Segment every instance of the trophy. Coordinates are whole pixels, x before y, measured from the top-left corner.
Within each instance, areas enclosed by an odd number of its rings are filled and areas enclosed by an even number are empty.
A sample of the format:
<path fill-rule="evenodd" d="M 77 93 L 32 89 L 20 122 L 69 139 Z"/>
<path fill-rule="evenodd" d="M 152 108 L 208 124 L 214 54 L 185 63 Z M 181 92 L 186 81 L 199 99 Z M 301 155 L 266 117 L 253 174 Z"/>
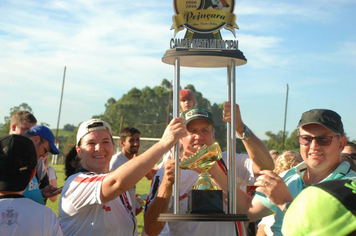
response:
<path fill-rule="evenodd" d="M 221 159 L 222 153 L 219 144 L 216 142 L 209 147 L 204 145 L 195 152 L 194 154 L 183 160 L 179 164 L 180 169 L 194 169 L 198 168 L 202 169 L 202 173 L 200 174 L 197 182 L 193 185 L 193 189 L 188 192 L 188 207 L 187 211 L 190 213 L 224 213 L 223 209 L 222 190 L 218 190 L 217 186 L 211 181 L 211 176 L 208 171 L 215 163 L 217 161 Z"/>

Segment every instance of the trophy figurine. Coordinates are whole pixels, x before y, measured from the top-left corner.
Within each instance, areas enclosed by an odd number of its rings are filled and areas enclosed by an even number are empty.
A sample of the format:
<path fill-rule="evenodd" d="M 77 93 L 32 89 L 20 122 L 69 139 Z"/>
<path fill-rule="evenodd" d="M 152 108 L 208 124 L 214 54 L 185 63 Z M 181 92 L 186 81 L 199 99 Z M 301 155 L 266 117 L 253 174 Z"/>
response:
<path fill-rule="evenodd" d="M 189 191 L 188 196 L 188 207 L 187 211 L 190 213 L 224 213 L 223 209 L 222 190 L 218 190 L 217 186 L 211 181 L 211 176 L 208 171 L 215 163 L 217 161 L 221 159 L 222 153 L 219 144 L 216 142 L 209 147 L 204 145 L 195 152 L 194 154 L 183 160 L 179 164 L 180 169 L 194 169 L 198 168 L 202 169 L 202 173 L 200 174 L 197 182 L 193 186 L 192 190 Z"/>

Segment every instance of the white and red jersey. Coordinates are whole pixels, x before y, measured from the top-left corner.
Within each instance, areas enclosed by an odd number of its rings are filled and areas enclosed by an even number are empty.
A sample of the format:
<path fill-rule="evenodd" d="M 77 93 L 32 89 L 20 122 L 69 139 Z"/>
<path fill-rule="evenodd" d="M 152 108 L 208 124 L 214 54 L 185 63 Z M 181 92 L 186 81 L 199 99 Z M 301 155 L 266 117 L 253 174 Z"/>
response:
<path fill-rule="evenodd" d="M 162 235 L 185 236 L 199 236 L 203 235 L 208 236 L 222 235 L 231 236 L 237 235 L 242 236 L 247 235 L 242 222 L 224 222 L 222 221 L 218 222 L 188 221 L 172 221 L 167 223 Z M 181 214 L 186 214 L 188 203 L 188 192 L 196 182 L 199 176 L 197 172 L 190 170 L 181 170 L 179 186 L 179 209 Z M 237 171 L 236 187 L 243 187 L 254 182 L 254 176 L 252 168 L 252 162 L 247 154 L 236 154 L 236 173 Z M 161 167 L 153 178 L 148 200 L 145 208 L 150 207 L 150 204 L 154 199 L 164 176 L 164 167 Z M 220 167 L 226 172 L 226 168 L 225 164 L 227 159 L 226 154 L 223 153 L 222 161 L 219 162 Z M 173 199 L 171 199 L 169 210 L 172 214 L 173 210 Z M 226 204 L 224 204 L 224 209 L 226 213 L 227 208 Z"/>
<path fill-rule="evenodd" d="M 104 235 L 108 236 L 113 235 L 120 235 L 125 236 L 134 235 L 134 236 L 138 235 L 136 217 L 132 214 L 130 202 L 125 192 L 113 200 L 106 203 L 105 204 L 101 202 L 100 197 L 102 182 L 107 174 L 97 174 L 90 172 L 80 172 L 69 177 L 65 183 L 62 192 L 59 205 L 59 217 L 64 235 L 84 235 L 86 236 L 91 235 L 95 236 L 100 235 Z"/>
<path fill-rule="evenodd" d="M 110 162 L 110 168 L 109 170 L 110 172 L 115 170 L 127 162 L 130 161 L 121 151 L 113 156 Z M 134 185 L 131 189 L 127 191 L 129 194 L 130 199 L 133 213 L 136 214 L 136 185 Z"/>
<path fill-rule="evenodd" d="M 5 236 L 10 235 L 47 236 L 63 236 L 59 221 L 56 214 L 49 208 L 34 201 L 30 199 L 26 198 L 21 195 L 8 195 L 0 197 L 0 235 Z"/>

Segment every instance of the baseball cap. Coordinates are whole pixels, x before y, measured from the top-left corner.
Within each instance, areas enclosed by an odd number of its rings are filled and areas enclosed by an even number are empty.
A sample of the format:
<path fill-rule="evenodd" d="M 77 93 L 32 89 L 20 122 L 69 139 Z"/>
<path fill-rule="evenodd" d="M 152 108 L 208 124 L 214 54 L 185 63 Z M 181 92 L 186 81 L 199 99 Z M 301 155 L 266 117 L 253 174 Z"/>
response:
<path fill-rule="evenodd" d="M 194 108 L 184 111 L 181 115 L 181 117 L 185 120 L 184 123 L 185 124 L 187 125 L 190 122 L 194 120 L 200 119 L 205 120 L 212 124 L 214 127 L 213 117 L 212 113 L 208 111 L 201 109 Z"/>
<path fill-rule="evenodd" d="M 55 142 L 55 138 L 51 130 L 45 126 L 41 125 L 37 125 L 32 127 L 27 131 L 25 132 L 28 133 L 32 135 L 39 136 L 47 140 L 50 146 L 50 153 L 54 154 L 58 154 L 60 153 L 56 146 L 55 145 L 54 140 Z"/>
<path fill-rule="evenodd" d="M 310 186 L 303 190 L 295 199 L 287 210 L 283 220 L 282 231 L 283 235 L 288 236 L 292 235 L 297 236 L 312 235 L 316 236 L 333 235 L 347 235 L 356 230 L 356 182 L 349 179 L 339 179 L 324 182 Z"/>
<path fill-rule="evenodd" d="M 29 183 L 32 171 L 36 167 L 37 163 L 37 155 L 35 147 L 33 143 L 30 139 L 26 137 L 21 135 L 14 134 L 12 135 L 6 135 L 0 139 L 0 191 L 21 191 L 25 190 Z"/>
<path fill-rule="evenodd" d="M 90 132 L 97 130 L 107 130 L 110 134 L 112 137 L 112 131 L 110 125 L 106 122 L 99 119 L 92 119 L 81 123 L 81 124 L 77 132 L 77 141 L 76 145 L 78 145 L 82 137 L 89 133 Z"/>
<path fill-rule="evenodd" d="M 309 124 L 317 124 L 321 125 L 335 133 L 339 133 L 342 137 L 344 134 L 343 123 L 342 123 L 340 115 L 335 112 L 331 110 L 323 109 L 314 109 L 303 113 L 298 125 L 298 128 Z"/>

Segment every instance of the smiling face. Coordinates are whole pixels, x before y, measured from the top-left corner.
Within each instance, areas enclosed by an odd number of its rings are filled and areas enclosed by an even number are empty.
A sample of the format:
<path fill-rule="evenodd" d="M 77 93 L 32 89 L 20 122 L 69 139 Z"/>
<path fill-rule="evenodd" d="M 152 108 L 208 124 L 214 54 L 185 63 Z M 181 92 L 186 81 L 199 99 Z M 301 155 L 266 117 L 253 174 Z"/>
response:
<path fill-rule="evenodd" d="M 196 149 L 202 147 L 205 143 L 208 147 L 214 143 L 215 139 L 214 131 L 213 127 L 208 121 L 204 120 L 192 120 L 194 121 L 190 121 L 187 125 L 187 129 L 188 135 L 185 137 L 181 139 L 181 141 L 184 151 L 191 150 L 191 148 Z"/>
<path fill-rule="evenodd" d="M 111 136 L 107 130 L 96 130 L 89 133 L 82 137 L 80 144 L 80 146 L 76 148 L 77 150 L 78 156 L 81 160 L 81 164 L 83 168 L 96 173 L 107 173 L 109 170 L 109 164 L 112 157 L 114 153 L 114 145 Z"/>
<path fill-rule="evenodd" d="M 346 141 L 346 137 L 344 136 L 340 137 L 338 136 L 333 138 L 332 139 L 331 144 L 327 146 L 322 146 L 317 143 L 315 139 L 308 145 L 300 145 L 300 153 L 304 161 L 308 166 L 311 170 L 317 173 L 330 173 L 339 165 L 340 159 L 340 153 L 345 145 Z M 299 128 L 299 136 L 310 136 L 314 137 L 321 136 L 333 136 L 337 135 L 337 134 L 322 126 L 317 124 L 309 124 Z"/>

